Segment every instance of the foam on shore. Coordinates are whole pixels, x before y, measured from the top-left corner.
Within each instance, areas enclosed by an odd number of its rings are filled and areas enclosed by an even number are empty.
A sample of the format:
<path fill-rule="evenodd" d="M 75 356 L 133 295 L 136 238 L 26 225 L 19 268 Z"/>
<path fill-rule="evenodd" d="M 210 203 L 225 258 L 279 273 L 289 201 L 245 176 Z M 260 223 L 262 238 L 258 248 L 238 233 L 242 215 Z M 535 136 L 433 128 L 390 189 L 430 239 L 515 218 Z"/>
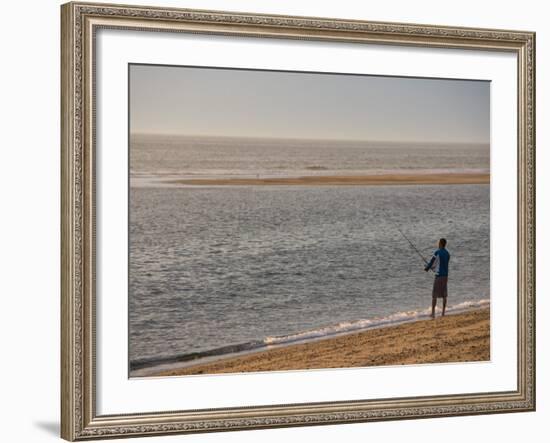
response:
<path fill-rule="evenodd" d="M 348 321 L 286 335 L 270 336 L 261 339 L 238 344 L 227 345 L 219 348 L 160 359 L 153 359 L 134 361 L 130 363 L 132 377 L 144 377 L 153 375 L 163 371 L 178 369 L 227 359 L 300 343 L 307 343 L 374 329 L 399 325 L 428 319 L 432 310 L 428 308 L 423 310 L 399 312 L 388 316 Z M 484 299 L 477 301 L 467 301 L 447 308 L 448 315 L 458 314 L 474 310 L 490 307 L 490 300 Z"/>

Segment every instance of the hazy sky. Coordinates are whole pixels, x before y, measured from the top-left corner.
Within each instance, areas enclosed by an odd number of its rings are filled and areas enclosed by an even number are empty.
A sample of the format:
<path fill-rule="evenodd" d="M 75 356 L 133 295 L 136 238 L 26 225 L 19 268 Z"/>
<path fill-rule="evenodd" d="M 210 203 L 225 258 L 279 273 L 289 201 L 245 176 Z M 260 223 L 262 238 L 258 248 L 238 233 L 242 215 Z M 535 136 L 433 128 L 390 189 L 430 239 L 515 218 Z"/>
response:
<path fill-rule="evenodd" d="M 304 73 L 135 65 L 130 66 L 130 127 L 132 133 L 141 133 L 230 136 L 408 141 L 434 141 L 464 143 L 489 143 L 490 111 L 490 83 L 485 81 L 444 80 L 333 74 Z"/>

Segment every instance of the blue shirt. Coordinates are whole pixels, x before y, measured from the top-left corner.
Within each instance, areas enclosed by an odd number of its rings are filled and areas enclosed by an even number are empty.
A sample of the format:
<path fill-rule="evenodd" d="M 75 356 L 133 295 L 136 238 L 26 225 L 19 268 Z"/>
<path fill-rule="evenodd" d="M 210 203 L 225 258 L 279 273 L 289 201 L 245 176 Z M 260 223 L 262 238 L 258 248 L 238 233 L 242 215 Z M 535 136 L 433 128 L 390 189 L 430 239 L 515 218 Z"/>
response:
<path fill-rule="evenodd" d="M 450 253 L 444 248 L 440 248 L 435 251 L 431 259 L 427 264 L 425 270 L 434 269 L 436 276 L 448 276 L 448 267 L 450 259 Z"/>

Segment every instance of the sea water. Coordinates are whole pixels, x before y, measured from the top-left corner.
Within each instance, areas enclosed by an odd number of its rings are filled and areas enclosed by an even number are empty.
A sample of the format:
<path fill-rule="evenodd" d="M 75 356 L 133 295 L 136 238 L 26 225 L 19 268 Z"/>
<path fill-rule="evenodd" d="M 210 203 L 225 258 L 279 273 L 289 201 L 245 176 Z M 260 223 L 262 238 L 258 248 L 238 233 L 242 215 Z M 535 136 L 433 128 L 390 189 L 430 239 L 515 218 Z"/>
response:
<path fill-rule="evenodd" d="M 311 174 L 379 173 L 401 171 L 489 171 L 488 148 L 482 146 L 364 145 L 353 143 L 328 144 L 319 150 L 310 143 L 239 143 L 235 140 L 192 142 L 188 140 L 149 141 L 131 146 L 132 186 L 130 192 L 129 340 L 130 368 L 137 376 L 143 368 L 178 361 L 191 361 L 334 335 L 424 317 L 430 306 L 433 274 L 425 272 L 423 261 L 400 234 L 398 227 L 415 243 L 426 259 L 430 257 L 440 236 L 447 238 L 451 256 L 449 280 L 449 305 L 455 310 L 488 304 L 490 281 L 490 185 L 312 186 L 177 186 L 164 184 L 164 177 L 195 176 L 221 177 L 277 174 L 287 176 Z"/>
<path fill-rule="evenodd" d="M 481 144 L 462 144 L 383 142 L 239 138 L 147 136 L 134 136 L 131 143 L 130 164 L 132 186 L 142 186 L 152 183 L 157 186 L 168 178 L 230 178 L 245 177 L 258 178 L 315 175 L 351 175 L 405 172 L 433 173 L 440 172 L 489 172 L 489 146 Z"/>

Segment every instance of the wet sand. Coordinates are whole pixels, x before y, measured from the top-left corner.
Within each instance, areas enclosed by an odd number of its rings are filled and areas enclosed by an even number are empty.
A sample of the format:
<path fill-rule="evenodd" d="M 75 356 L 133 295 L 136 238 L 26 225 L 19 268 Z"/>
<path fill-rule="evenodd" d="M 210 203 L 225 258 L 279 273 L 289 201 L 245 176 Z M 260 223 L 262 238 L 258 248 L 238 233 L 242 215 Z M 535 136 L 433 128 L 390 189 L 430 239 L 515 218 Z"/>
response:
<path fill-rule="evenodd" d="M 422 320 L 410 323 L 370 330 L 308 343 L 296 344 L 257 353 L 179 369 L 167 370 L 154 374 L 159 376 L 295 370 L 328 368 L 361 367 L 431 363 L 465 362 L 486 361 L 490 360 L 490 309 L 484 308 L 463 313 L 438 317 L 434 320 Z"/>
<path fill-rule="evenodd" d="M 215 185 L 219 186 L 224 185 L 423 185 L 466 184 L 490 184 L 490 175 L 486 173 L 450 173 L 448 174 L 391 174 L 369 175 L 323 176 L 282 177 L 250 178 L 225 178 L 183 179 L 171 180 L 165 182 L 167 183 L 185 185 Z"/>

